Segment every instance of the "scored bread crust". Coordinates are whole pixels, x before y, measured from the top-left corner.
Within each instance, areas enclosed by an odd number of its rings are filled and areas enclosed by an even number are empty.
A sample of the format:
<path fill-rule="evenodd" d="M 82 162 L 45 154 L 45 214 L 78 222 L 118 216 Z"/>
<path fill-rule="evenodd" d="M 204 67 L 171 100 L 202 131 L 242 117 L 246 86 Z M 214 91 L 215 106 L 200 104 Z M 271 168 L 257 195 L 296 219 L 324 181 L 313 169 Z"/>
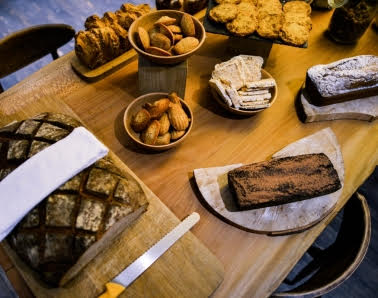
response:
<path fill-rule="evenodd" d="M 111 157 L 107 155 L 66 182 L 48 196 L 27 214 L 8 236 L 7 240 L 12 248 L 22 260 L 38 273 L 42 280 L 52 286 L 56 286 L 64 284 L 72 278 L 92 259 L 118 236 L 120 232 L 139 217 L 146 209 L 148 205 L 145 194 L 138 182 L 130 175 L 116 167 Z M 54 113 L 44 113 L 32 118 L 14 123 L 0 129 L 0 181 L 26 160 L 35 154 L 66 136 L 76 127 L 81 126 L 80 122 L 70 116 Z"/>

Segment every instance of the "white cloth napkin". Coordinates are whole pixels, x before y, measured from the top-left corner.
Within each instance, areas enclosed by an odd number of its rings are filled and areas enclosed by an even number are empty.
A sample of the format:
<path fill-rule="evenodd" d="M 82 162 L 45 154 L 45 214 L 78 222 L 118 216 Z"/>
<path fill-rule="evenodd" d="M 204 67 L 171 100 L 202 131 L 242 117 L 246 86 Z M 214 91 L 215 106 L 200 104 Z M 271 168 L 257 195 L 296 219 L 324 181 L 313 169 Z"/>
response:
<path fill-rule="evenodd" d="M 73 130 L 68 136 L 34 155 L 22 164 L 7 176 L 0 183 L 0 241 L 2 241 L 25 215 L 47 196 L 61 185 L 80 172 L 107 154 L 108 150 L 97 138 L 82 126 Z"/>

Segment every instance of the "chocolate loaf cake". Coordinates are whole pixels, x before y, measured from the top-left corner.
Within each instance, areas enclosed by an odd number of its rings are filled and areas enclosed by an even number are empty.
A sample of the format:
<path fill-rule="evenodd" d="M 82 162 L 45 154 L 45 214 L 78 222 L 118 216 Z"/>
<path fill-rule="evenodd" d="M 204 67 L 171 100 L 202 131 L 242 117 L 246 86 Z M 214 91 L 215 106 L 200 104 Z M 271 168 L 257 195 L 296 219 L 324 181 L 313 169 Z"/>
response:
<path fill-rule="evenodd" d="M 29 212 L 8 236 L 7 241 L 20 258 L 36 272 L 44 282 L 52 286 L 63 285 L 72 278 L 91 260 L 102 250 L 111 244 L 114 239 L 128 226 L 133 222 L 147 209 L 148 203 L 146 196 L 138 182 L 131 176 L 117 167 L 110 156 L 105 156 L 69 180 L 49 195 Z M 11 124 L 0 129 L 0 181 L 26 160 L 45 148 L 65 137 L 76 127 L 81 126 L 80 122 L 66 115 L 54 113 L 45 113 L 32 118 Z M 6 204 L 9 199 L 6 194 L 0 194 L 1 203 Z"/>
<path fill-rule="evenodd" d="M 337 173 L 328 157 L 324 153 L 318 154 L 308 154 L 282 158 L 272 160 L 243 166 L 233 170 L 228 173 L 228 179 L 229 187 L 234 196 L 236 203 L 241 210 L 246 210 L 272 206 L 303 200 L 328 194 L 336 191 L 342 187 Z"/>
<path fill-rule="evenodd" d="M 371 55 L 362 55 L 344 59 L 325 65 L 316 65 L 308 69 L 306 76 L 306 90 L 308 94 L 308 99 L 313 105 L 322 106 L 372 96 L 378 95 L 378 57 Z"/>

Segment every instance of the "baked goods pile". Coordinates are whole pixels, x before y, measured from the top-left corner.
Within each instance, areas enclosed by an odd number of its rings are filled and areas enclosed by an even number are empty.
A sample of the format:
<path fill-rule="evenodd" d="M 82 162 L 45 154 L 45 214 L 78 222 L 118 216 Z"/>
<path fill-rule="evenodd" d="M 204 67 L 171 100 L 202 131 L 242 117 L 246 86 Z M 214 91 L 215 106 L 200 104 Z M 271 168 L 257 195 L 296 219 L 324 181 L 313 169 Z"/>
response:
<path fill-rule="evenodd" d="M 148 4 L 141 4 L 136 6 L 132 4 L 126 3 L 121 6 L 120 10 L 114 12 L 106 12 L 102 18 L 96 15 L 93 15 L 87 18 L 84 25 L 86 29 L 85 31 L 79 31 L 75 37 L 75 51 L 77 56 L 84 65 L 91 69 L 98 67 L 115 58 L 131 48 L 128 38 L 128 30 L 133 21 L 144 14 L 150 12 L 150 8 Z"/>
<path fill-rule="evenodd" d="M 312 25 L 310 16 L 311 12 L 311 6 L 303 1 L 294 1 L 286 2 L 283 6 L 279 0 L 214 0 L 219 4 L 211 9 L 209 13 L 209 17 L 213 22 L 225 24 L 226 29 L 233 34 L 237 36 L 247 36 L 256 32 L 260 37 L 271 39 L 280 39 L 284 42 L 292 45 L 301 46 L 307 42 Z"/>
<path fill-rule="evenodd" d="M 279 205 L 312 198 L 325 195 L 336 191 L 341 188 L 341 183 L 338 174 L 329 158 L 322 152 L 317 154 L 308 154 L 279 158 L 240 167 L 228 172 L 228 184 L 238 207 L 242 210 L 248 210 Z"/>
<path fill-rule="evenodd" d="M 7 239 L 20 258 L 41 276 L 42 280 L 54 287 L 74 276 L 67 271 L 77 272 L 99 253 L 102 249 L 111 244 L 115 237 L 144 212 L 147 208 L 148 204 L 146 196 L 138 182 L 132 177 L 115 166 L 111 156 L 106 156 L 75 176 L 46 197 L 43 201 L 31 210 L 10 234 Z M 0 129 L 0 181 L 26 160 L 66 136 L 76 127 L 82 126 L 77 120 L 63 114 L 49 113 L 44 113 L 30 119 L 14 123 Z"/>
<path fill-rule="evenodd" d="M 168 98 L 163 98 L 153 102 L 154 103 L 146 103 L 141 110 L 140 110 L 134 115 L 130 124 L 134 131 L 140 133 L 140 138 L 143 143 L 151 145 L 166 145 L 179 139 L 184 136 L 191 120 L 181 105 L 181 99 L 174 92 L 168 95 Z"/>
<path fill-rule="evenodd" d="M 138 29 L 138 38 L 139 46 L 146 52 L 154 55 L 163 56 L 181 55 L 189 52 L 196 48 L 199 44 L 199 41 L 196 37 L 196 30 L 194 22 L 192 18 L 189 14 L 184 14 L 179 22 L 175 17 L 163 16 L 154 23 L 154 27 L 147 32 L 146 28 L 140 27 Z"/>
<path fill-rule="evenodd" d="M 309 101 L 315 105 L 322 106 L 376 95 L 378 94 L 378 57 L 373 55 L 361 55 L 353 57 L 339 60 L 329 64 L 323 65 L 316 65 L 308 69 L 306 76 L 306 84 L 305 88 L 307 95 Z"/>
<path fill-rule="evenodd" d="M 266 108 L 270 106 L 272 97 L 271 90 L 276 84 L 274 78 L 262 79 L 261 70 L 263 63 L 263 58 L 258 56 L 239 55 L 234 57 L 228 61 L 216 65 L 209 82 L 210 86 L 224 101 L 229 106 L 237 109 L 248 110 L 252 110 Z"/>

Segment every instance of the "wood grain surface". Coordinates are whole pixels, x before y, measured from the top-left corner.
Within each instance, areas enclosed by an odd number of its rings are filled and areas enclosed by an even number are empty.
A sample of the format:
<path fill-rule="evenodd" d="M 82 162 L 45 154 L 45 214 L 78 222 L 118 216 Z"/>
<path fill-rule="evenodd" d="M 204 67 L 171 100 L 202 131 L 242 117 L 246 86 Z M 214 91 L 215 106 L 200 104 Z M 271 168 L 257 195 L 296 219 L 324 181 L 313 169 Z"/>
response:
<path fill-rule="evenodd" d="M 134 61 L 101 81 L 89 84 L 78 78 L 73 72 L 70 65 L 71 53 L 50 64 L 21 83 L 5 91 L 0 97 L 0 105 L 3 117 L 23 108 L 29 103 L 41 97 L 64 100 L 88 126 L 180 219 L 194 210 L 199 212 L 203 220 L 191 230 L 223 263 L 226 271 L 224 280 L 215 292 L 214 297 L 267 297 L 274 291 L 311 244 L 373 170 L 378 160 L 378 123 L 348 120 L 307 123 L 301 123 L 296 115 L 294 101 L 305 79 L 306 70 L 311 66 L 361 54 L 378 54 L 376 43 L 376 33 L 370 28 L 355 46 L 346 46 L 335 44 L 324 36 L 332 12 L 313 12 L 312 17 L 314 24 L 307 49 L 296 48 L 274 44 L 265 68 L 276 80 L 279 91 L 278 98 L 272 107 L 250 118 L 241 118 L 228 114 L 212 99 L 208 86 L 208 81 L 215 64 L 230 59 L 231 55 L 227 51 L 228 37 L 208 34 L 206 42 L 198 52 L 188 60 L 188 75 L 185 99 L 191 107 L 196 120 L 191 133 L 187 140 L 178 147 L 162 153 L 148 154 L 134 147 L 122 129 L 122 116 L 125 108 L 140 93 L 137 89 L 137 62 Z M 249 163 L 266 159 L 290 143 L 326 127 L 331 127 L 340 143 L 345 165 L 345 183 L 343 192 L 335 208 L 326 219 L 306 232 L 288 236 L 273 237 L 242 231 L 224 222 L 212 214 L 203 203 L 193 180 L 193 169 L 238 163 Z"/>

